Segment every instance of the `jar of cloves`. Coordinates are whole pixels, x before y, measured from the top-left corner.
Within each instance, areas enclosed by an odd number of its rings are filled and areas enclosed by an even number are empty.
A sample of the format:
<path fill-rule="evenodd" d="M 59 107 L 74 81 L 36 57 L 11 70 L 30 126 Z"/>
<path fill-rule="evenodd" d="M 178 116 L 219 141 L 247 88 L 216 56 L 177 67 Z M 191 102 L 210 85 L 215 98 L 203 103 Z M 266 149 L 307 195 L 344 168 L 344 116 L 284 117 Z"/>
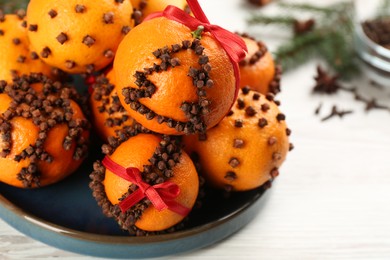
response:
<path fill-rule="evenodd" d="M 356 51 L 361 60 L 363 71 L 372 80 L 384 86 L 390 87 L 390 0 L 355 0 L 355 19 L 354 23 L 355 31 L 354 39 Z"/>

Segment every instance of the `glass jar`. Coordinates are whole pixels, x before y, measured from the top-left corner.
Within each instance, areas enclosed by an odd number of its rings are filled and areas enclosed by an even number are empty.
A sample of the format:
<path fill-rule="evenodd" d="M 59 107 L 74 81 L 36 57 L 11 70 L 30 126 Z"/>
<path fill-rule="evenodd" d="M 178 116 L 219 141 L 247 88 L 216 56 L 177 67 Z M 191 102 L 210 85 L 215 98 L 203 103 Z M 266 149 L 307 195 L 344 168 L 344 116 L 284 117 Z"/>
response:
<path fill-rule="evenodd" d="M 372 80 L 382 85 L 390 87 L 390 0 L 355 0 L 355 16 L 354 27 L 355 31 L 354 40 L 357 53 L 361 60 L 363 72 L 367 74 Z M 388 30 L 389 34 L 389 45 L 385 46 L 383 43 L 384 32 Z M 385 22 L 387 18 L 389 22 L 383 23 Z M 375 36 L 379 34 L 379 38 Z"/>

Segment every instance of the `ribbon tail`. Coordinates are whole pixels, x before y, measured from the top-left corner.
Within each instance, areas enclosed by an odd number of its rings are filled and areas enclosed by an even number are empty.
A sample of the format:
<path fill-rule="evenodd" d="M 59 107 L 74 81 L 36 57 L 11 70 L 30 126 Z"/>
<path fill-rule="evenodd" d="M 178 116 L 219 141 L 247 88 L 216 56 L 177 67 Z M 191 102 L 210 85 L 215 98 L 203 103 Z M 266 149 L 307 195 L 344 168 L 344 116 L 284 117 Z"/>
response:
<path fill-rule="evenodd" d="M 174 200 L 171 200 L 166 202 L 170 210 L 182 216 L 186 216 L 190 213 L 191 209 L 187 207 L 186 207 L 179 203 Z"/>
<path fill-rule="evenodd" d="M 243 39 L 237 35 L 218 26 L 212 24 L 211 28 L 210 28 L 214 36 L 233 60 L 233 61 L 238 62 L 245 58 L 246 57 L 247 47 Z"/>
<path fill-rule="evenodd" d="M 204 23 L 210 24 L 210 23 L 208 19 L 204 13 L 198 1 L 194 0 L 187 0 L 187 2 L 192 12 L 197 19 Z"/>
<path fill-rule="evenodd" d="M 120 177 L 130 182 L 134 182 L 134 179 L 130 176 L 127 174 L 127 170 L 123 167 L 115 162 L 109 157 L 107 156 L 106 155 L 102 162 L 103 166 L 107 167 L 105 168 L 107 169 Z"/>
<path fill-rule="evenodd" d="M 119 206 L 122 212 L 125 212 L 141 200 L 145 197 L 143 193 L 140 189 L 138 189 L 132 193 L 119 203 Z"/>
<path fill-rule="evenodd" d="M 247 47 L 245 43 L 242 38 L 235 34 L 225 30 L 218 26 L 212 26 L 212 31 L 214 36 L 221 45 L 227 54 L 233 67 L 234 73 L 236 80 L 236 87 L 235 91 L 234 100 L 235 101 L 238 95 L 240 87 L 240 72 L 238 62 L 245 58 L 247 50 Z M 235 104 L 233 102 L 230 108 Z"/>

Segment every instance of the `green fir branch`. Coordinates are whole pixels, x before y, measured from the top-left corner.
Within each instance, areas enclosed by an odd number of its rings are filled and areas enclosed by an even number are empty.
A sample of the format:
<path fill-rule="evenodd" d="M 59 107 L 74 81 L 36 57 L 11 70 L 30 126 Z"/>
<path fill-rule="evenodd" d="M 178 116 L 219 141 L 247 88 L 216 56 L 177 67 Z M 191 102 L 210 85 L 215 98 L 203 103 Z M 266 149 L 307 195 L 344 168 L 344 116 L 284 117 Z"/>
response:
<path fill-rule="evenodd" d="M 257 24 L 262 24 L 267 25 L 271 24 L 284 25 L 290 26 L 293 25 L 296 20 L 294 17 L 282 16 L 275 16 L 273 17 L 267 16 L 253 15 L 247 22 L 252 25 Z"/>
<path fill-rule="evenodd" d="M 0 0 L 0 9 L 3 10 L 4 13 L 15 13 L 17 10 L 22 9 L 26 9 L 29 1 L 27 0 Z"/>
<path fill-rule="evenodd" d="M 344 78 L 351 78 L 355 74 L 359 72 L 359 69 L 357 63 L 357 59 L 356 54 L 350 46 L 351 40 L 346 39 L 343 34 L 337 31 L 332 31 L 327 33 L 322 42 L 319 43 L 318 48 L 318 53 L 321 58 L 327 63 L 329 67 L 332 67 L 335 72 L 339 74 Z"/>
<path fill-rule="evenodd" d="M 293 3 L 279 2 L 278 4 L 281 8 L 301 11 L 311 12 L 317 12 L 325 14 L 329 14 L 334 12 L 334 7 L 330 6 L 331 7 L 325 7 L 315 6 L 311 4 L 299 3 Z"/>
<path fill-rule="evenodd" d="M 289 40 L 278 47 L 274 54 L 276 59 L 282 66 L 284 70 L 288 70 L 293 69 L 315 57 L 321 59 L 332 69 L 343 78 L 349 78 L 358 72 L 357 57 L 353 47 L 353 5 L 352 1 L 348 1 L 329 6 L 324 7 L 311 4 L 299 4 L 279 2 L 279 5 L 287 15 L 286 16 L 280 15 L 273 17 L 262 15 L 261 13 L 257 14 L 250 19 L 249 25 L 259 24 L 280 26 L 289 24 L 283 21 L 283 16 L 288 21 L 299 21 L 302 11 L 306 11 L 315 21 L 315 26 L 302 34 L 294 33 Z M 290 30 L 294 30 L 294 24 L 291 22 Z"/>
<path fill-rule="evenodd" d="M 309 33 L 294 37 L 294 41 L 290 41 L 282 45 L 274 52 L 275 60 L 282 66 L 283 70 L 287 71 L 293 69 L 299 65 L 305 63 L 311 59 L 316 55 L 317 51 L 317 46 L 323 39 L 323 35 L 315 32 L 316 33 Z"/>

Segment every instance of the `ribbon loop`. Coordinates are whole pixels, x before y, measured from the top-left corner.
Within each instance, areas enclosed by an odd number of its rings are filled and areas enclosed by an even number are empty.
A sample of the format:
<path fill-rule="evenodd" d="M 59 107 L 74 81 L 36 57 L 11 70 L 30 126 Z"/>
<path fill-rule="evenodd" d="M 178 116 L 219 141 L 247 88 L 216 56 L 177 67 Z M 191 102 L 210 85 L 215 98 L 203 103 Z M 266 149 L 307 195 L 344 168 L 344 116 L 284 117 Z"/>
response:
<path fill-rule="evenodd" d="M 229 58 L 232 64 L 236 81 L 236 86 L 235 97 L 237 97 L 240 86 L 240 75 L 238 62 L 245 58 L 247 50 L 246 44 L 241 37 L 219 26 L 210 24 L 209 20 L 204 13 L 197 0 L 186 0 L 191 10 L 195 17 L 191 16 L 182 10 L 174 6 L 168 5 L 163 12 L 153 13 L 146 17 L 144 21 L 159 17 L 165 17 L 180 23 L 188 27 L 192 30 L 194 30 L 200 25 L 204 26 L 205 30 L 211 33 L 225 51 Z"/>
<path fill-rule="evenodd" d="M 204 23 L 210 24 L 209 20 L 208 19 L 201 8 L 199 3 L 196 1 L 187 1 L 188 4 L 195 17 L 200 21 Z"/>
<path fill-rule="evenodd" d="M 167 209 L 186 217 L 190 211 L 190 209 L 173 200 L 178 197 L 180 193 L 180 189 L 177 184 L 167 181 L 153 186 L 143 181 L 139 169 L 133 167 L 125 168 L 115 162 L 107 156 L 101 161 L 106 168 L 118 176 L 138 186 L 138 189 L 129 195 L 118 204 L 122 212 L 125 212 L 137 203 L 146 197 L 146 198 L 150 200 L 154 207 L 159 211 Z"/>

